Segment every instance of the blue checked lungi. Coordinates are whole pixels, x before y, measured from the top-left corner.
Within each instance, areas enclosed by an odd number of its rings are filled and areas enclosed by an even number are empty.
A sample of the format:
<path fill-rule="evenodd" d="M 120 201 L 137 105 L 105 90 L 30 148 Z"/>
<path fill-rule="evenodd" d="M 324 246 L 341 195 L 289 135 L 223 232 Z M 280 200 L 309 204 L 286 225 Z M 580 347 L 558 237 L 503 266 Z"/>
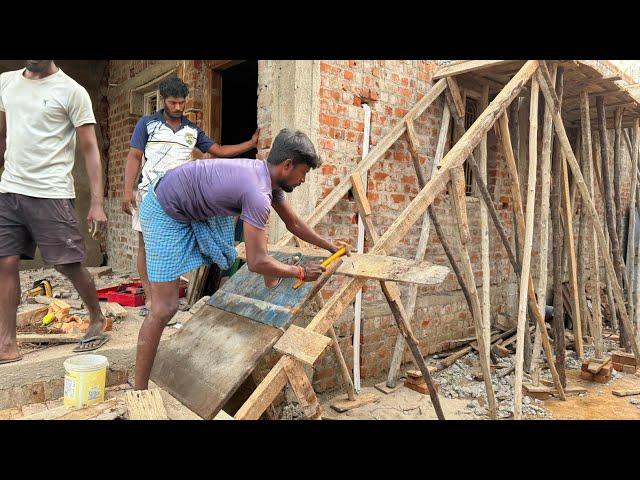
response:
<path fill-rule="evenodd" d="M 165 213 L 157 200 L 154 183 L 140 205 L 140 218 L 146 253 L 147 274 L 150 282 L 163 282 L 174 281 L 184 274 L 203 265 L 215 263 L 223 270 L 228 269 L 236 259 L 237 254 L 234 244 L 234 224 L 231 216 L 209 218 L 207 221 L 179 222 Z"/>

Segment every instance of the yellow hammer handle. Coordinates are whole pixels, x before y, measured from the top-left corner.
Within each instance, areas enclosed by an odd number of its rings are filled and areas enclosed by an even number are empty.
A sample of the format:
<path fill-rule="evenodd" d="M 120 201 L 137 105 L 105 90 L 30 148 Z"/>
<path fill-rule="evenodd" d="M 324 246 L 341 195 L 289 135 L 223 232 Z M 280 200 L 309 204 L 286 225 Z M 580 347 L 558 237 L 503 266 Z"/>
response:
<path fill-rule="evenodd" d="M 345 254 L 346 252 L 347 247 L 343 246 L 337 251 L 325 260 L 320 264 L 324 267 L 326 267 L 335 260 Z M 296 289 L 300 287 L 303 283 L 306 283 L 302 280 L 298 280 L 298 282 L 292 286 L 294 287 L 292 288 Z"/>

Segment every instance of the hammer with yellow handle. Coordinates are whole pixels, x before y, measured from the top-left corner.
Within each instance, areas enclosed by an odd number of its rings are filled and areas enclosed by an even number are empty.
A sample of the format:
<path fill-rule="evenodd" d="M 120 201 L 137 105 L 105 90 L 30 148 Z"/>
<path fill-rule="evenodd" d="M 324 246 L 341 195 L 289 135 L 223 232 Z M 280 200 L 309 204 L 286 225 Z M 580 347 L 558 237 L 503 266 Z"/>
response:
<path fill-rule="evenodd" d="M 327 266 L 338 258 L 344 255 L 347 251 L 347 246 L 343 246 L 337 251 L 325 260 L 320 264 L 324 267 L 328 267 Z M 298 280 L 293 286 L 294 290 L 300 287 L 303 283 L 306 283 L 302 280 Z"/>

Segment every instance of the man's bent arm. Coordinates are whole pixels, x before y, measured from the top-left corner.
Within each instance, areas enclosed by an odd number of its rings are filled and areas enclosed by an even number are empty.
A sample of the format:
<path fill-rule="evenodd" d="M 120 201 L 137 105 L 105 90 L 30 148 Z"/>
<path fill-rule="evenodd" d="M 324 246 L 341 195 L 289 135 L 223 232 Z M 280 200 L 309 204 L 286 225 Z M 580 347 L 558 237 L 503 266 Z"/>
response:
<path fill-rule="evenodd" d="M 297 237 L 304 241 L 334 253 L 340 248 L 319 235 L 296 214 L 285 199 L 281 202 L 275 202 L 271 205 L 286 225 L 287 230 Z"/>
<path fill-rule="evenodd" d="M 249 270 L 253 272 L 272 277 L 286 277 L 293 278 L 298 276 L 298 268 L 294 266 L 285 264 L 268 255 L 267 248 L 267 237 L 266 232 L 255 227 L 245 221 L 243 231 L 246 249 L 247 263 Z"/>
<path fill-rule="evenodd" d="M 222 145 L 214 144 L 209 148 L 208 153 L 210 153 L 217 158 L 227 158 L 236 156 L 244 153 L 254 148 L 256 148 L 259 134 L 259 128 L 249 140 L 235 145 Z"/>
<path fill-rule="evenodd" d="M 6 115 L 4 111 L 0 111 L 0 170 L 4 165 L 4 156 L 6 149 Z"/>

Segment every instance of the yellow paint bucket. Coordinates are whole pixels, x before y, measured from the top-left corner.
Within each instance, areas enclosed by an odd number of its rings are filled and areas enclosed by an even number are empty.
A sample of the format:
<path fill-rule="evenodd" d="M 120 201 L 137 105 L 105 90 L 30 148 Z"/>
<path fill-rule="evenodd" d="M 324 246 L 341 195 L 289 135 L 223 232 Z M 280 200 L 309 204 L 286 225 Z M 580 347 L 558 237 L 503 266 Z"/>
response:
<path fill-rule="evenodd" d="M 107 358 L 101 355 L 89 354 L 85 354 L 71 357 L 64 361 L 65 374 L 64 387 L 64 405 L 80 407 L 89 406 L 103 402 L 104 398 L 106 375 L 106 369 L 108 366 L 108 362 Z"/>

